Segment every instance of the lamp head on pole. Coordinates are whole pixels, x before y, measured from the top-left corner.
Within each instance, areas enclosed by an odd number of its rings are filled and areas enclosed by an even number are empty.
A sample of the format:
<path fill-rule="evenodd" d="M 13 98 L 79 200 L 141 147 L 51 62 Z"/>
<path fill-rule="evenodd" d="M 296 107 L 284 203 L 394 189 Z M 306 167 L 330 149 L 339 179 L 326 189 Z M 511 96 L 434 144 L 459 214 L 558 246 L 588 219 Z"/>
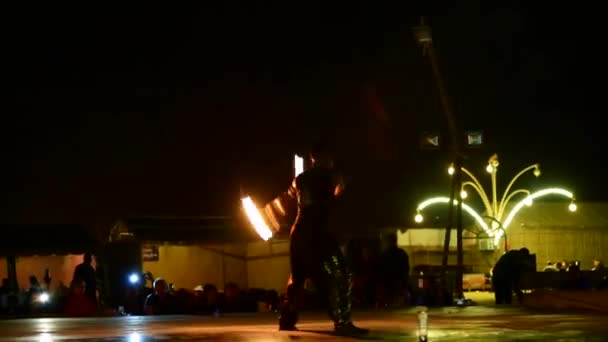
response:
<path fill-rule="evenodd" d="M 454 174 L 455 173 L 455 169 L 453 164 L 451 164 L 448 169 L 448 173 L 450 176 Z"/>
<path fill-rule="evenodd" d="M 536 177 L 539 177 L 541 174 L 540 165 L 538 164 L 536 164 L 533 172 Z"/>
<path fill-rule="evenodd" d="M 499 163 L 497 154 L 493 154 L 489 159 L 488 164 L 486 168 L 486 171 L 489 173 L 493 173 L 497 171 L 497 167 L 499 166 Z"/>

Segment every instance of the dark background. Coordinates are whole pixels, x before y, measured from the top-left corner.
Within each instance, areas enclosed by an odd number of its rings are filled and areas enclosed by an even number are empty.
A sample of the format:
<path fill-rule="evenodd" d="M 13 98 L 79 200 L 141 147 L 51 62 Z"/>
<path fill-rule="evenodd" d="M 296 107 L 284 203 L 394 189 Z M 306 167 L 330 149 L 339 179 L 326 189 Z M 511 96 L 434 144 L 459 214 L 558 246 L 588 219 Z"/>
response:
<path fill-rule="evenodd" d="M 445 8 L 376 2 L 365 5 L 259 4 L 240 2 L 198 6 L 179 4 L 80 5 L 70 4 L 11 5 L 3 10 L 3 76 L 5 100 L 1 128 L 0 222 L 7 223 L 98 223 L 125 216 L 182 216 L 233 215 L 239 212 L 239 194 L 249 193 L 261 204 L 283 190 L 291 181 L 293 152 L 303 153 L 313 141 L 324 140 L 331 146 L 338 164 L 351 180 L 342 208 L 356 226 L 410 224 L 416 203 L 430 195 L 447 194 L 449 155 L 444 151 L 421 151 L 418 147 L 418 135 L 425 130 L 445 130 L 445 122 L 430 64 L 412 38 L 411 29 L 425 13 L 434 31 L 434 40 L 460 129 L 483 129 L 487 144 L 481 149 L 468 151 L 467 167 L 486 180 L 485 165 L 490 154 L 498 153 L 501 161 L 499 179 L 506 183 L 517 170 L 539 161 L 544 173 L 538 180 L 530 176 L 521 184 L 532 187 L 562 186 L 574 191 L 579 201 L 606 201 L 604 137 L 603 126 L 605 65 L 599 17 L 597 8 L 561 8 L 510 2 L 499 5 L 470 2 Z"/>

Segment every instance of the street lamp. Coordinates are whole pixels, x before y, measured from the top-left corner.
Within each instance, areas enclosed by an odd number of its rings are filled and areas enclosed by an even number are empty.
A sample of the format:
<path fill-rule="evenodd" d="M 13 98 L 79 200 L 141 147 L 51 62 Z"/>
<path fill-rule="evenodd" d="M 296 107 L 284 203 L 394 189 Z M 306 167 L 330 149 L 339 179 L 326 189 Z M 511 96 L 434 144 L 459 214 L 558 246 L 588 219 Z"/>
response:
<path fill-rule="evenodd" d="M 526 189 L 512 189 L 519 177 L 531 171 L 537 178 L 541 173 L 539 164 L 533 164 L 519 171 L 511 180 L 499 200 L 497 189 L 497 173 L 499 165 L 498 155 L 494 154 L 488 161 L 486 168 L 491 177 L 491 195 L 490 197 L 474 174 L 465 168 L 461 168 L 462 173 L 469 178 L 461 184 L 460 198 L 464 200 L 469 197 L 465 188 L 472 188 L 479 196 L 483 203 L 485 211 L 483 217 L 476 212 L 473 208 L 463 203 L 463 209 L 472 216 L 490 237 L 494 237 L 494 245 L 498 244 L 516 215 L 525 206 L 531 206 L 536 198 L 551 195 L 558 195 L 571 199 L 567 209 L 574 213 L 577 209 L 574 196 L 570 191 L 560 188 L 548 188 L 533 192 Z M 418 224 L 423 221 L 422 210 L 430 205 L 450 202 L 448 197 L 437 197 L 423 201 L 418 205 L 415 220 Z M 516 196 L 524 196 L 518 202 L 511 206 L 509 205 Z M 448 175 L 454 175 L 455 167 L 451 164 L 448 170 Z M 484 219 L 492 221 L 494 224 L 489 225 Z M 457 204 L 456 199 L 453 204 Z"/>

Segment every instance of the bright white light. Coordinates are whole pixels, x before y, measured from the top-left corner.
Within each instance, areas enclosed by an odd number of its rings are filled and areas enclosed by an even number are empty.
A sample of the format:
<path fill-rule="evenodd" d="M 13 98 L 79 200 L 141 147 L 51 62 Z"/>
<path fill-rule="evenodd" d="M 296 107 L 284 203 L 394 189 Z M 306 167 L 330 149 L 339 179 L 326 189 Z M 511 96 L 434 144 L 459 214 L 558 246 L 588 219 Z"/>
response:
<path fill-rule="evenodd" d="M 570 203 L 568 207 L 569 211 L 574 212 L 578 211 L 577 210 L 577 206 L 576 203 Z"/>
<path fill-rule="evenodd" d="M 296 177 L 304 171 L 304 160 L 296 154 L 294 157 L 294 177 Z"/>
<path fill-rule="evenodd" d="M 449 175 L 453 175 L 455 171 L 454 167 L 452 166 L 451 165 L 448 169 L 448 173 Z"/>
<path fill-rule="evenodd" d="M 514 218 L 518 213 L 524 206 L 528 200 L 528 199 L 533 200 L 537 198 L 549 195 L 560 195 L 572 199 L 574 198 L 572 193 L 570 191 L 560 188 L 548 188 L 535 192 L 531 194 L 527 197 L 519 202 L 514 206 L 505 220 L 504 219 L 503 228 L 506 230 Z M 498 231 L 494 237 L 495 244 L 498 244 L 503 234 L 502 230 Z"/>
<path fill-rule="evenodd" d="M 135 284 L 139 282 L 139 275 L 135 273 L 134 273 L 129 276 L 129 281 L 131 284 Z"/>
<path fill-rule="evenodd" d="M 486 168 L 486 170 L 488 173 L 492 173 L 494 171 L 494 167 L 493 169 L 492 165 L 488 164 Z"/>
<path fill-rule="evenodd" d="M 423 222 L 423 216 L 420 214 L 416 214 L 415 218 L 415 222 L 419 223 Z"/>
<path fill-rule="evenodd" d="M 465 203 L 462 203 L 462 208 L 475 219 L 477 223 L 481 226 L 488 235 L 491 236 L 491 232 L 487 224 L 479 214 L 471 207 Z M 418 212 L 421 212 L 425 208 L 431 205 L 440 203 L 447 204 L 451 200 L 447 197 L 437 197 L 431 198 L 426 200 L 419 204 L 417 208 Z M 454 200 L 454 205 L 458 204 L 458 200 Z"/>
<path fill-rule="evenodd" d="M 249 196 L 241 199 L 244 208 L 247 216 L 250 222 L 260 237 L 265 241 L 271 238 L 273 234 L 271 230 L 265 222 L 262 216 L 252 200 Z"/>
<path fill-rule="evenodd" d="M 42 303 L 47 303 L 49 301 L 50 297 L 48 293 L 44 292 L 39 296 L 39 301 Z"/>
<path fill-rule="evenodd" d="M 468 197 L 468 193 L 464 190 L 462 190 L 460 194 L 460 196 L 462 199 L 466 199 Z"/>
<path fill-rule="evenodd" d="M 524 204 L 527 206 L 532 206 L 533 202 L 533 199 L 529 196 L 527 196 L 524 200 Z"/>
<path fill-rule="evenodd" d="M 141 342 L 141 335 L 138 333 L 131 333 L 129 336 L 129 342 Z"/>

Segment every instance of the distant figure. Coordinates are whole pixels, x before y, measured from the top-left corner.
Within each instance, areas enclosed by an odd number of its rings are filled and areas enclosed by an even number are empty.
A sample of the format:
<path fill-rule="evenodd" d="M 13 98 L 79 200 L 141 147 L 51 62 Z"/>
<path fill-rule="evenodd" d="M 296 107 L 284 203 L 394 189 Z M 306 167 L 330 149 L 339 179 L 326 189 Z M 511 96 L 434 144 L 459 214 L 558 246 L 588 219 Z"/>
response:
<path fill-rule="evenodd" d="M 49 269 L 48 268 L 45 270 L 45 274 L 43 280 L 45 284 L 46 289 L 49 290 L 50 290 L 50 286 L 52 279 L 51 273 Z"/>
<path fill-rule="evenodd" d="M 521 276 L 525 266 L 525 261 L 530 255 L 528 248 L 523 248 L 519 250 L 511 250 L 500 257 L 493 269 L 492 284 L 494 288 L 496 304 L 512 304 L 512 299 L 513 291 L 516 291 L 520 300 L 521 300 L 521 293 L 518 289 Z"/>
<path fill-rule="evenodd" d="M 29 277 L 30 285 L 30 287 L 27 292 L 27 302 L 28 304 L 32 304 L 35 299 L 43 292 L 42 288 L 37 278 L 33 275 Z"/>
<path fill-rule="evenodd" d="M 543 268 L 543 272 L 559 272 L 559 269 L 553 261 L 548 261 L 546 266 Z"/>
<path fill-rule="evenodd" d="M 574 267 L 573 271 L 579 271 L 580 269 L 580 261 L 576 260 L 569 264 L 567 271 L 571 271 L 569 270 Z"/>
<path fill-rule="evenodd" d="M 569 277 L 565 282 L 561 284 L 561 289 L 582 290 L 588 290 L 592 288 L 591 282 L 583 276 L 578 265 L 573 265 L 569 267 L 568 273 Z"/>
<path fill-rule="evenodd" d="M 93 257 L 91 253 L 85 253 L 83 263 L 79 264 L 75 269 L 73 276 L 73 282 L 84 281 L 85 285 L 85 295 L 90 298 L 93 302 L 97 304 L 97 298 L 96 294 L 97 288 L 96 273 L 95 269 L 92 265 Z"/>
<path fill-rule="evenodd" d="M 408 254 L 402 249 L 398 247 L 397 240 L 397 234 L 388 234 L 384 241 L 384 247 L 378 261 L 377 274 L 376 278 L 378 282 L 382 304 L 394 304 L 400 300 L 404 300 L 409 289 L 409 277 L 410 267 Z"/>
<path fill-rule="evenodd" d="M 97 308 L 96 302 L 92 301 L 90 297 L 86 295 L 86 283 L 83 281 L 78 279 L 72 282 L 70 292 L 67 297 L 65 302 L 64 309 L 64 315 L 71 317 L 86 317 L 95 315 Z"/>
<path fill-rule="evenodd" d="M 205 284 L 203 288 L 204 302 L 205 302 L 204 309 L 205 313 L 213 313 L 218 311 L 221 305 L 219 293 L 216 286 L 212 284 Z"/>
<path fill-rule="evenodd" d="M 239 289 L 236 283 L 231 282 L 226 285 L 224 289 L 224 300 L 223 311 L 228 312 L 239 312 L 242 308 L 242 300 Z"/>
<path fill-rule="evenodd" d="M 0 287 L 0 296 L 8 294 L 10 291 L 10 287 L 9 283 L 8 278 L 4 278 L 3 280 L 2 278 L 2 284 Z"/>
<path fill-rule="evenodd" d="M 161 278 L 157 278 L 153 283 L 154 293 L 151 294 L 146 298 L 144 306 L 144 310 L 147 315 L 159 315 L 176 314 L 176 301 L 173 295 L 169 293 L 169 289 L 167 284 L 165 280 Z"/>
<path fill-rule="evenodd" d="M 606 270 L 605 266 L 604 265 L 601 260 L 597 259 L 596 258 L 593 262 L 593 266 L 592 271 L 596 271 L 605 272 Z"/>

